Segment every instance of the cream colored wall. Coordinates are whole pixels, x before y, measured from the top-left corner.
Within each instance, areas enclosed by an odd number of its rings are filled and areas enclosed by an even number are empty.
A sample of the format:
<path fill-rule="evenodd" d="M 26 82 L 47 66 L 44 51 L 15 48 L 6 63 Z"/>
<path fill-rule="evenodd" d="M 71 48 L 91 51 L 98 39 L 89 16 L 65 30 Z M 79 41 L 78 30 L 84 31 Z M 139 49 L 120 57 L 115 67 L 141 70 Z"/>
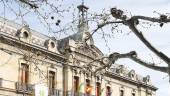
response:
<path fill-rule="evenodd" d="M 18 58 L 20 58 L 20 56 L 14 54 L 10 55 L 2 51 L 0 51 L 0 78 L 2 78 L 6 80 L 10 80 L 12 82 L 8 82 L 8 81 L 2 83 L 2 86 L 9 88 L 15 89 L 15 84 L 14 82 L 18 81 L 18 70 L 19 66 L 18 62 Z"/>
<path fill-rule="evenodd" d="M 47 79 L 49 70 L 55 70 L 56 72 L 56 80 L 57 78 L 56 85 L 56 89 L 63 91 L 63 80 L 64 82 L 63 73 L 63 68 L 61 64 L 45 59 L 43 62 L 45 63 L 42 63 L 43 57 L 40 57 L 42 56 L 36 58 L 40 59 L 33 62 L 27 62 L 29 64 L 30 72 L 30 76 L 29 80 L 30 84 L 36 84 L 43 83 L 47 86 L 48 85 L 48 81 Z M 23 58 L 22 55 L 17 54 L 15 53 L 11 54 L 11 55 L 1 50 L 0 51 L 0 78 L 2 78 L 6 80 L 11 80 L 9 81 L 3 81 L 2 86 L 8 88 L 13 89 L 14 91 L 14 92 L 4 91 L 0 90 L 1 91 L 0 93 L 3 94 L 7 94 L 12 96 L 16 96 L 13 94 L 17 94 L 15 92 L 15 82 L 18 82 L 19 74 L 18 73 L 20 63 L 25 63 L 24 59 L 21 58 Z M 112 92 L 112 96 L 119 96 L 120 89 L 123 85 L 125 92 L 126 96 L 131 96 L 132 90 L 135 89 L 136 91 L 136 96 L 146 96 L 146 93 L 145 88 L 141 88 L 141 92 L 139 91 L 138 90 L 137 86 L 129 83 L 122 82 L 122 81 L 107 77 L 106 77 L 102 79 L 101 84 L 101 89 L 104 88 L 104 91 L 102 92 L 102 96 L 105 96 L 106 90 L 106 85 L 108 85 L 107 79 L 108 80 L 110 81 L 110 85 Z M 67 90 L 65 91 L 72 91 L 73 89 L 73 76 L 77 75 L 80 77 L 80 81 L 79 84 L 84 83 L 84 84 L 80 92 L 85 93 L 85 83 L 87 78 L 83 73 L 79 74 L 75 74 L 68 66 L 68 68 L 65 72 L 67 77 L 66 81 L 68 85 L 67 86 Z M 89 77 L 90 81 L 91 81 L 91 85 L 93 88 L 91 95 L 95 95 L 96 94 L 95 92 L 96 82 L 97 82 L 95 77 Z M 16 48 L 5 44 L 0 43 L 0 48 L 2 48 L 17 52 L 18 51 L 20 51 Z M 39 63 L 37 64 L 38 68 L 41 69 L 42 73 L 39 72 L 37 68 L 37 72 L 35 69 L 36 67 L 34 63 L 35 62 Z M 52 66 L 55 68 L 50 68 L 51 64 L 56 66 Z M 154 91 L 153 94 L 155 94 Z M 42 74 L 43 72 L 43 76 Z"/>
<path fill-rule="evenodd" d="M 142 87 L 139 89 L 138 90 L 138 86 L 133 84 L 124 82 L 121 80 L 119 80 L 107 77 L 104 77 L 101 82 L 99 79 L 99 83 L 100 81 L 102 85 L 101 84 L 101 89 L 104 89 L 101 96 L 107 96 L 105 95 L 106 93 L 106 86 L 110 85 L 109 86 L 111 87 L 112 95 L 110 96 L 120 96 L 120 90 L 123 85 L 124 95 L 125 96 L 132 96 L 133 89 L 134 91 L 135 89 L 135 96 L 147 96 L 146 93 L 146 89 Z M 73 73 L 71 72 L 74 72 L 70 70 L 69 73 L 71 75 L 68 75 L 68 84 L 69 82 L 68 90 L 72 90 L 73 86 L 73 76 L 79 76 L 80 79 L 79 84 L 84 83 L 83 87 L 80 88 L 82 89 L 78 92 L 85 93 L 85 80 L 87 77 L 83 74 L 79 75 L 81 74 L 76 75 Z M 88 78 L 90 79 L 92 88 L 93 90 L 92 89 L 91 95 L 95 95 L 96 94 L 95 92 L 97 91 L 95 91 L 97 79 L 96 81 L 95 77 L 90 78 L 92 77 Z M 156 96 L 155 95 L 154 91 L 152 96 Z M 108 85 L 108 81 L 109 79 L 110 83 Z"/>
<path fill-rule="evenodd" d="M 143 88 L 139 88 L 141 89 L 141 96 L 147 96 L 146 91 L 147 90 Z"/>
<path fill-rule="evenodd" d="M 67 70 L 68 73 L 67 74 L 68 77 L 66 81 L 67 81 L 67 84 L 69 84 L 67 85 L 67 90 L 72 90 L 73 89 L 73 73 L 72 70 L 70 69 Z M 68 81 L 67 80 L 68 80 Z"/>
<path fill-rule="evenodd" d="M 63 90 L 63 71 L 62 67 L 58 67 L 57 70 L 57 87 L 56 85 L 57 89 L 62 90 Z"/>
<path fill-rule="evenodd" d="M 136 93 L 135 91 L 136 96 L 139 96 L 137 95 L 138 93 L 137 89 L 138 91 L 137 86 L 127 83 L 114 79 L 108 78 L 104 78 L 106 79 L 102 81 L 102 88 L 105 88 L 105 89 L 102 94 L 102 96 L 105 96 L 106 93 L 106 86 L 110 86 L 111 87 L 112 95 L 112 96 L 116 96 L 114 95 L 119 96 L 120 94 L 120 90 L 123 89 L 124 91 L 125 96 L 132 96 L 132 90 L 136 90 Z M 108 82 L 109 79 L 109 84 Z M 122 87 L 124 88 L 121 88 Z"/>
<path fill-rule="evenodd" d="M 0 90 L 0 96 L 23 96 L 23 94 L 17 94 L 14 92 L 6 91 Z"/>
<path fill-rule="evenodd" d="M 41 57 L 39 57 L 40 60 L 31 60 L 34 62 L 28 62 L 23 59 L 23 56 L 16 53 L 9 54 L 1 50 L 0 51 L 0 78 L 3 78 L 2 87 L 5 88 L 10 88 L 6 91 L 2 91 L 0 88 L 0 94 L 4 94 L 12 96 L 20 96 L 16 94 L 15 83 L 15 82 L 19 82 L 19 67 L 21 63 L 25 63 L 29 65 L 29 72 L 30 70 L 29 77 L 29 83 L 35 85 L 35 84 L 44 83 L 47 87 L 48 85 L 48 75 L 47 73 L 49 69 L 56 70 L 56 89 L 63 90 L 63 74 L 62 69 L 63 71 L 62 65 L 59 63 L 58 63 L 45 59 L 44 63 L 42 63 L 41 59 L 44 59 Z M 19 50 L 8 45 L 1 43 L 0 44 L 0 48 L 2 48 L 7 49 L 11 51 L 19 51 Z M 42 73 L 39 72 L 37 68 L 36 70 L 36 66 L 40 69 Z M 51 64 L 52 64 L 54 68 L 50 68 Z M 9 90 L 12 90 L 13 90 L 13 92 L 9 92 Z M 37 65 L 35 66 L 35 62 L 34 64 L 35 61 Z M 43 76 L 42 74 L 43 72 Z M 5 80 L 7 81 L 4 81 Z"/>

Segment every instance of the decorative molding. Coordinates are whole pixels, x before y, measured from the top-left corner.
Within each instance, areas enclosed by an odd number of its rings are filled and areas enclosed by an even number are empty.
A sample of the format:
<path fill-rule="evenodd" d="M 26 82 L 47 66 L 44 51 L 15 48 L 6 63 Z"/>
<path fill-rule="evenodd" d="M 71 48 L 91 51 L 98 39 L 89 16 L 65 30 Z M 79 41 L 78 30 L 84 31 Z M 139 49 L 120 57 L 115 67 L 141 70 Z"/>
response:
<path fill-rule="evenodd" d="M 30 30 L 28 26 L 25 26 L 20 29 L 18 29 L 16 35 L 19 39 L 19 40 L 29 43 L 31 39 L 31 34 Z"/>
<path fill-rule="evenodd" d="M 125 72 L 124 65 L 119 65 L 118 69 L 117 67 L 116 69 L 116 73 L 117 73 L 122 76 L 124 76 L 125 75 L 124 70 Z"/>
<path fill-rule="evenodd" d="M 133 80 L 135 80 L 136 77 L 135 70 L 131 70 L 128 74 L 129 77 Z"/>
<path fill-rule="evenodd" d="M 57 46 L 58 46 L 57 40 L 49 39 L 44 42 L 44 46 L 46 47 L 48 51 L 50 51 L 58 53 L 60 52 L 57 50 Z"/>
<path fill-rule="evenodd" d="M 151 83 L 150 82 L 150 76 L 148 75 L 145 77 L 143 77 L 143 82 L 147 84 Z"/>
<path fill-rule="evenodd" d="M 76 50 L 77 52 L 85 55 L 95 59 L 95 58 L 99 57 L 98 56 L 97 52 L 96 52 L 93 50 L 87 47 L 84 47 L 83 46 L 76 48 Z"/>
<path fill-rule="evenodd" d="M 16 29 L 4 24 L 0 24 L 0 31 L 12 36 L 16 36 L 17 30 L 18 29 Z"/>
<path fill-rule="evenodd" d="M 96 77 L 95 75 L 96 82 L 101 82 L 102 80 L 102 76 L 101 75 L 97 75 Z"/>
<path fill-rule="evenodd" d="M 41 40 L 37 38 L 32 36 L 31 40 L 31 44 L 32 43 L 36 45 L 38 45 L 42 47 L 46 47 L 44 45 L 44 41 Z"/>

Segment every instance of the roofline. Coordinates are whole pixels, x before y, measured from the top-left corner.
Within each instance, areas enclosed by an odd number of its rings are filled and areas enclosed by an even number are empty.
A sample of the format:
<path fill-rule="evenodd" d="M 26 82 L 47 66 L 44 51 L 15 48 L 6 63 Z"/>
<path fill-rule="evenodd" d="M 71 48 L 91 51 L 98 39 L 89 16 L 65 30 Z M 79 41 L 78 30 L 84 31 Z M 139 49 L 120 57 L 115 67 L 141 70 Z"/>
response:
<path fill-rule="evenodd" d="M 13 37 L 2 34 L 1 33 L 0 31 L 0 39 L 11 40 L 9 41 L 15 42 L 22 45 L 32 48 L 33 48 L 42 52 L 44 52 L 48 54 L 62 58 L 63 60 L 67 60 L 67 59 L 64 55 L 58 54 L 54 52 L 49 51 L 41 47 L 31 44 L 30 44 L 26 42 L 24 42 L 15 38 L 13 38 Z"/>
<path fill-rule="evenodd" d="M 137 85 L 138 87 L 142 86 L 145 87 L 150 88 L 155 91 L 159 89 L 158 88 L 152 85 L 147 84 L 139 81 L 133 80 L 124 76 L 120 76 L 120 75 L 113 73 L 108 73 L 104 74 L 108 77 L 110 77 L 116 79 L 124 81 L 123 80 L 126 82 L 130 82 L 129 83 Z"/>

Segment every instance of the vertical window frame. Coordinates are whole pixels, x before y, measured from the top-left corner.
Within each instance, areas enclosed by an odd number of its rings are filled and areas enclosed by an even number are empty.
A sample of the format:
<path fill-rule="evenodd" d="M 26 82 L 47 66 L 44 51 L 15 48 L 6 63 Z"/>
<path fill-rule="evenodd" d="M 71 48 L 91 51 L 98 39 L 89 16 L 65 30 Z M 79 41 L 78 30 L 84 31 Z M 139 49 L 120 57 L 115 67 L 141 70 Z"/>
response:
<path fill-rule="evenodd" d="M 111 86 L 106 86 L 106 96 L 111 96 L 112 92 L 111 90 Z"/>
<path fill-rule="evenodd" d="M 88 79 L 87 78 L 85 82 L 86 82 L 85 90 L 85 94 L 89 95 L 87 96 L 91 95 L 92 91 L 92 90 L 91 88 L 89 94 L 87 91 L 88 86 L 90 89 L 91 87 L 91 81 Z"/>
<path fill-rule="evenodd" d="M 52 94 L 53 96 L 54 92 L 54 91 L 57 87 L 57 69 L 55 68 L 48 67 L 47 70 L 47 78 L 48 76 L 47 82 L 48 86 L 49 94 Z M 54 88 L 50 89 L 49 85 L 50 83 L 49 79 L 51 78 L 49 78 L 50 72 L 54 72 L 55 76 L 54 77 L 54 85 L 55 83 Z M 52 93 L 50 92 L 52 89 Z"/>
<path fill-rule="evenodd" d="M 121 86 L 119 90 L 119 96 L 125 96 L 125 91 L 124 86 Z"/>
<path fill-rule="evenodd" d="M 29 62 L 23 59 L 18 59 L 18 65 L 19 63 L 18 70 L 18 82 L 22 84 L 23 86 L 23 83 L 22 79 L 20 78 L 22 78 L 21 75 L 21 68 L 22 64 L 28 66 L 28 70 L 27 77 L 28 75 L 27 80 L 26 82 L 28 82 L 24 84 L 25 85 L 30 83 L 30 77 L 31 79 L 30 72 L 30 68 L 31 68 L 29 64 L 28 65 Z"/>
<path fill-rule="evenodd" d="M 96 82 L 96 96 L 100 96 L 101 92 L 101 83 L 100 82 Z"/>
<path fill-rule="evenodd" d="M 136 96 L 136 90 L 134 89 L 132 89 L 131 95 L 134 96 Z"/>
<path fill-rule="evenodd" d="M 80 80 L 79 76 L 74 76 L 74 85 L 73 83 L 74 89 L 74 93 L 78 93 L 79 89 L 79 86 Z"/>

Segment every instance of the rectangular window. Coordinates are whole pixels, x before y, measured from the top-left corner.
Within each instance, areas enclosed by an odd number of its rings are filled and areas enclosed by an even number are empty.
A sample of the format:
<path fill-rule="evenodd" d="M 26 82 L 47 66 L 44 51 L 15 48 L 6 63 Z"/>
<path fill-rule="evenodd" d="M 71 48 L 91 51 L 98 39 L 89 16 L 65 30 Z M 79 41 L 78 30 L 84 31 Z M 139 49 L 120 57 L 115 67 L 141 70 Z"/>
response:
<path fill-rule="evenodd" d="M 124 90 L 120 90 L 120 96 L 124 96 Z"/>
<path fill-rule="evenodd" d="M 96 96 L 100 96 L 101 92 L 101 85 L 98 81 L 96 84 Z"/>
<path fill-rule="evenodd" d="M 20 73 L 21 79 L 20 77 L 21 84 L 28 84 L 29 76 L 29 65 L 22 63 L 21 64 Z"/>
<path fill-rule="evenodd" d="M 79 77 L 78 76 L 74 76 L 74 93 L 77 93 L 79 89 Z"/>
<path fill-rule="evenodd" d="M 55 84 L 55 72 L 51 71 L 49 71 L 49 84 L 48 85 L 49 89 L 49 93 L 50 95 L 54 94 Z"/>
<path fill-rule="evenodd" d="M 107 86 L 106 89 L 106 96 L 111 96 L 111 90 L 110 86 Z"/>
<path fill-rule="evenodd" d="M 87 95 L 90 95 L 91 93 L 92 87 L 91 89 L 90 80 L 88 79 L 86 79 L 86 86 L 85 91 Z"/>

